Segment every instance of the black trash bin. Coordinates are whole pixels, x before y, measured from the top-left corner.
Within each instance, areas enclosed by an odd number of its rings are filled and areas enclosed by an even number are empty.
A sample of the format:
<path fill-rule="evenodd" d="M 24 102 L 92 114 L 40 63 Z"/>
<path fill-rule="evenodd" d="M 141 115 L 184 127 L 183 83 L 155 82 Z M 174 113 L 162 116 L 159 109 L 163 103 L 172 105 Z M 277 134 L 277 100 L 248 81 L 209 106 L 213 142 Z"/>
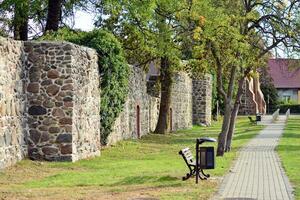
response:
<path fill-rule="evenodd" d="M 256 115 L 256 121 L 259 122 L 261 121 L 261 114 L 259 113 L 257 114 Z"/>

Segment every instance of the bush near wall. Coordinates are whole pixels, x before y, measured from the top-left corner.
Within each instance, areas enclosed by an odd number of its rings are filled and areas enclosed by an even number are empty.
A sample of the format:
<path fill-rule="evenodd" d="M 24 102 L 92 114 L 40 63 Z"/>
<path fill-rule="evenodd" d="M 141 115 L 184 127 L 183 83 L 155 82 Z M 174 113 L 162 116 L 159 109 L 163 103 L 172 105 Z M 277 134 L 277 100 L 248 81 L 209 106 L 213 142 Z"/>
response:
<path fill-rule="evenodd" d="M 286 113 L 287 110 L 290 109 L 290 112 L 296 114 L 300 114 L 300 104 L 295 104 L 291 105 L 285 104 L 281 104 L 283 105 L 279 105 L 278 108 L 280 109 L 280 113 Z"/>
<path fill-rule="evenodd" d="M 105 30 L 100 29 L 96 29 L 90 32 L 77 31 L 66 28 L 62 28 L 56 32 L 50 32 L 38 39 L 40 40 L 65 41 L 92 48 L 97 51 L 99 59 L 98 63 L 101 81 L 101 107 L 100 111 L 101 123 L 101 142 L 104 146 L 107 142 L 107 136 L 111 133 L 114 122 L 122 110 L 127 97 L 128 89 L 128 82 L 130 73 L 130 69 L 124 56 L 123 49 L 119 41 L 115 37 L 114 35 Z"/>

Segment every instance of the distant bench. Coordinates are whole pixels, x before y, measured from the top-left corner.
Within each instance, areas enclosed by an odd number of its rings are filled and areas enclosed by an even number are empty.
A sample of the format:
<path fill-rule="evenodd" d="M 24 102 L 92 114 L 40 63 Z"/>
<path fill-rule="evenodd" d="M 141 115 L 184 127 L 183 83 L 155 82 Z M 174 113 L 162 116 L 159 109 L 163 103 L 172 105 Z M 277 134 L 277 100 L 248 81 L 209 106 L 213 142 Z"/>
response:
<path fill-rule="evenodd" d="M 255 124 L 256 125 L 257 124 L 257 120 L 255 120 L 250 116 L 248 116 L 248 118 L 251 124 Z"/>

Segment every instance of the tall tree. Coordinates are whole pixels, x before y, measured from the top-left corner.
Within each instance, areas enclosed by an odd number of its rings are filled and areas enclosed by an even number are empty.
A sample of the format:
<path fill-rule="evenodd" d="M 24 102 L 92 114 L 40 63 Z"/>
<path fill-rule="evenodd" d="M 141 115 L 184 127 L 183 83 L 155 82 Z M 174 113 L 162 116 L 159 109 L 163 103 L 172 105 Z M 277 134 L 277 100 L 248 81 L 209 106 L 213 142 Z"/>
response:
<path fill-rule="evenodd" d="M 14 33 L 14 39 L 19 40 L 24 40 L 24 41 L 28 40 L 28 27 L 29 9 L 29 1 L 27 0 L 23 0 L 25 1 L 16 1 L 14 4 L 14 17 L 13 21 Z"/>
<path fill-rule="evenodd" d="M 182 35 L 188 31 L 186 20 L 186 14 L 190 7 L 190 1 L 182 0 L 147 0 L 149 1 L 130 0 L 118 1 L 116 0 L 99 1 L 103 7 L 101 7 L 101 14 L 105 14 L 108 18 L 104 19 L 100 17 L 96 25 L 107 28 L 117 35 L 124 46 L 127 58 L 130 63 L 136 65 L 146 67 L 152 61 L 160 62 L 160 70 L 161 96 L 159 118 L 155 132 L 158 133 L 166 133 L 170 131 L 170 113 L 172 77 L 174 72 L 179 64 L 182 53 Z"/>
<path fill-rule="evenodd" d="M 45 31 L 51 31 L 49 30 L 56 31 L 57 31 L 59 27 L 59 24 L 61 20 L 62 10 L 62 0 L 48 0 L 48 5 L 47 20 L 46 24 Z"/>
<path fill-rule="evenodd" d="M 264 61 L 264 57 L 268 58 L 269 53 L 276 48 L 282 48 L 288 54 L 292 51 L 299 49 L 300 34 L 300 30 L 298 29 L 299 23 L 297 16 L 299 16 L 299 10 L 300 2 L 299 0 L 285 1 L 278 0 L 274 1 L 260 0 L 243 0 L 240 15 L 243 20 L 240 24 L 240 33 L 247 38 L 251 48 L 253 60 L 260 61 Z M 234 126 L 240 103 L 242 92 L 242 84 L 239 84 L 239 87 L 234 107 L 231 114 L 230 127 L 227 136 L 227 140 L 225 148 L 225 151 L 230 151 L 232 137 L 234 133 Z M 245 75 L 238 81 L 243 82 L 246 77 L 253 67 L 248 62 Z M 258 62 L 260 63 L 262 66 L 262 62 Z"/>

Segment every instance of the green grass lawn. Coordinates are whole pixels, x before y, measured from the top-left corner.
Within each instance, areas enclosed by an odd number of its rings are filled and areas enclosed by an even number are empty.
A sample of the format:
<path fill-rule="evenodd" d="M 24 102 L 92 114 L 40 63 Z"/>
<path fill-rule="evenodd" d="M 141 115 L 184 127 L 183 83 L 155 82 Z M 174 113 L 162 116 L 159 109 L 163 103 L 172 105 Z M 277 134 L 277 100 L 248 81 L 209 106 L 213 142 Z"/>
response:
<path fill-rule="evenodd" d="M 264 127 L 250 125 L 249 120 L 245 117 L 239 117 L 234 138 L 232 151 L 223 157 L 217 157 L 216 164 L 216 169 L 209 171 L 211 178 L 196 185 L 194 178 L 187 181 L 182 181 L 181 177 L 189 171 L 178 152 L 181 148 L 188 147 L 195 153 L 195 138 L 206 136 L 217 138 L 221 124 L 220 122 L 215 123 L 210 127 L 200 127 L 196 126 L 189 130 L 184 130 L 174 133 L 166 135 L 158 135 L 152 134 L 145 136 L 139 140 L 129 140 L 120 142 L 116 145 L 102 150 L 100 157 L 87 160 L 82 160 L 75 163 L 63 163 L 33 162 L 29 160 L 22 161 L 15 166 L 8 169 L 0 174 L 0 198 L 9 199 L 39 199 L 43 196 L 43 199 L 121 199 L 150 197 L 162 199 L 208 199 L 216 190 L 220 181 L 220 177 L 227 173 L 233 160 L 237 155 L 237 150 L 246 143 L 260 131 Z"/>
<path fill-rule="evenodd" d="M 295 190 L 295 195 L 297 200 L 300 200 L 300 116 L 291 116 L 285 128 L 284 133 L 277 148 L 277 150 L 282 161 L 283 166 Z"/>

